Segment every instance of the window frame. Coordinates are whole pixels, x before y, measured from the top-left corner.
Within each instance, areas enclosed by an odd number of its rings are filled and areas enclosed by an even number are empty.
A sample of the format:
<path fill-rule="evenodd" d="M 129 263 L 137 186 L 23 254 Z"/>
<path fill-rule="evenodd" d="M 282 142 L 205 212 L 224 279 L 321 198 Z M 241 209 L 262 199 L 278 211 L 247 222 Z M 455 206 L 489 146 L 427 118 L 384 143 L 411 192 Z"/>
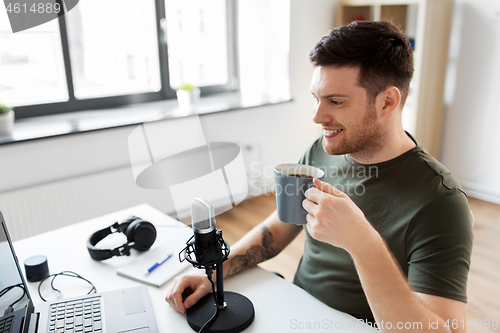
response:
<path fill-rule="evenodd" d="M 79 111 L 110 109 L 132 104 L 166 100 L 176 98 L 176 92 L 170 87 L 169 78 L 168 55 L 168 46 L 165 40 L 165 32 L 161 24 L 165 19 L 165 0 L 155 0 L 157 38 L 159 57 L 160 77 L 161 89 L 157 92 L 151 92 L 92 98 L 82 99 L 77 99 L 74 93 L 73 78 L 71 66 L 71 61 L 65 15 L 58 16 L 59 27 L 68 95 L 68 101 L 20 106 L 15 108 L 16 118 L 19 119 L 49 115 L 68 113 Z M 224 85 L 200 87 L 201 96 L 212 94 L 237 91 L 239 85 L 237 65 L 237 2 L 232 0 L 226 0 L 227 43 L 228 61 L 228 83 Z M 56 0 L 60 5 L 64 8 L 63 0 Z"/>

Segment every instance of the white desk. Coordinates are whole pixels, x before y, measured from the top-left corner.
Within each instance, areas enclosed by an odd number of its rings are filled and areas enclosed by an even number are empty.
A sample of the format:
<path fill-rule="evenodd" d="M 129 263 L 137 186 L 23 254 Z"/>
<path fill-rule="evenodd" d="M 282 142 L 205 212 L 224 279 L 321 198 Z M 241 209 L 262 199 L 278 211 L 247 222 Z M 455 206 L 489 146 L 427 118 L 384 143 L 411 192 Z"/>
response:
<path fill-rule="evenodd" d="M 42 254 L 47 256 L 50 272 L 55 273 L 65 270 L 71 270 L 92 281 L 99 292 L 135 286 L 139 283 L 117 275 L 116 268 L 134 260 L 141 254 L 133 250 L 131 257 L 116 257 L 100 262 L 91 259 L 86 248 L 86 239 L 96 230 L 106 227 L 131 215 L 135 215 L 151 222 L 157 227 L 158 237 L 153 247 L 165 240 L 187 241 L 192 235 L 192 230 L 156 209 L 144 204 L 29 238 L 15 242 L 14 246 L 21 264 L 30 256 Z M 261 333 L 274 332 L 298 332 L 352 330 L 357 332 L 372 331 L 372 329 L 358 323 L 354 317 L 330 308 L 300 288 L 256 266 L 224 281 L 224 290 L 237 292 L 246 296 L 253 302 L 255 310 L 255 321 L 244 331 Z M 190 333 L 194 331 L 187 325 L 186 316 L 173 310 L 164 299 L 171 282 L 170 280 L 160 288 L 148 287 L 160 332 Z M 28 283 L 31 295 L 35 304 L 41 302 L 37 291 L 38 283 Z M 81 285 L 80 291 L 87 290 L 88 286 L 74 279 L 73 284 Z M 43 294 L 47 298 L 55 294 Z M 78 296 L 68 293 L 67 297 Z M 194 268 L 188 267 L 186 271 Z"/>

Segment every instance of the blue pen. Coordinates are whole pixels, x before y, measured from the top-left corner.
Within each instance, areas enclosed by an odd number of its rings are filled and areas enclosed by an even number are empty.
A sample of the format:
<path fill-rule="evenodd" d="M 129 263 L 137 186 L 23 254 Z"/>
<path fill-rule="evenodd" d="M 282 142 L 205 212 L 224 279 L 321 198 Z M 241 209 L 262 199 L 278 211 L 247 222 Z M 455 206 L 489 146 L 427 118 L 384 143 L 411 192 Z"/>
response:
<path fill-rule="evenodd" d="M 145 271 L 143 275 L 145 276 L 149 274 L 158 267 L 164 263 L 170 258 L 172 257 L 172 256 L 171 252 L 164 257 L 164 258 L 153 265 L 148 269 Z"/>

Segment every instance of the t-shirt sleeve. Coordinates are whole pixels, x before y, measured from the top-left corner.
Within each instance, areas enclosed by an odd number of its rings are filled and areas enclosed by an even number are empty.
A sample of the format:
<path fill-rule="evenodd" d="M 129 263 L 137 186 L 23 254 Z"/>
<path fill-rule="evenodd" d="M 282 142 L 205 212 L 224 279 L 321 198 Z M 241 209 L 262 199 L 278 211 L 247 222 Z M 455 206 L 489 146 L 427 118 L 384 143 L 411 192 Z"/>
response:
<path fill-rule="evenodd" d="M 410 223 L 406 236 L 407 244 L 406 252 L 408 265 L 408 282 L 415 291 L 467 302 L 467 282 L 473 242 L 472 217 L 466 195 L 458 189 L 452 189 L 440 195 L 417 212 Z"/>

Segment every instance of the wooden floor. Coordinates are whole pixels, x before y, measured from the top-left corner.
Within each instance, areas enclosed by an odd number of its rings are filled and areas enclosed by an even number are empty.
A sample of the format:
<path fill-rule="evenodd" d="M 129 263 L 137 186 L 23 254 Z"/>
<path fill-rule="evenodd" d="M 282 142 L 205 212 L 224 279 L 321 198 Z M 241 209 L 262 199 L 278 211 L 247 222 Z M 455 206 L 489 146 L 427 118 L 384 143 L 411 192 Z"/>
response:
<path fill-rule="evenodd" d="M 474 234 L 475 238 L 468 288 L 468 325 L 474 319 L 474 327 L 469 327 L 467 332 L 479 333 L 500 332 L 500 328 L 493 329 L 491 325 L 493 320 L 500 321 L 500 206 L 472 198 L 470 202 L 471 209 L 475 217 Z M 264 195 L 243 201 L 237 207 L 222 214 L 217 217 L 217 227 L 223 231 L 223 236 L 231 246 L 239 239 L 248 231 L 263 220 L 276 209 L 274 195 Z M 303 253 L 304 237 L 304 232 L 301 232 L 297 238 L 281 253 L 276 257 L 259 265 L 265 269 L 281 273 L 288 281 L 292 281 L 298 264 Z M 490 329 L 485 327 L 490 321 Z"/>

